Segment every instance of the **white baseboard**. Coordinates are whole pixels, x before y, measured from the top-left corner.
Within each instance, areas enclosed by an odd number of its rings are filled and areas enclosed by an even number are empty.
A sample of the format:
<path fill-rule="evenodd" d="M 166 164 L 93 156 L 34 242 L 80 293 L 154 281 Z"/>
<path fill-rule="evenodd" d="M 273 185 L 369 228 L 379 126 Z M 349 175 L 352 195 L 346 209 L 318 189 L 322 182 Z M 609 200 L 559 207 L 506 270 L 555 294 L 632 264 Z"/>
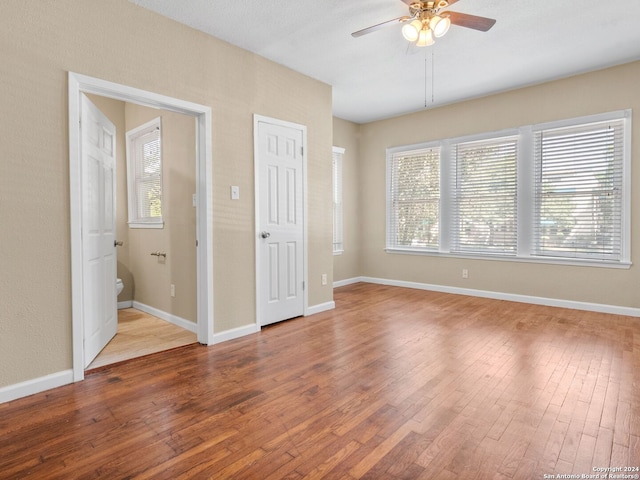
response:
<path fill-rule="evenodd" d="M 73 383 L 73 370 L 70 369 L 19 383 L 0 388 L 0 404 L 28 396 L 65 385 Z"/>
<path fill-rule="evenodd" d="M 335 302 L 333 301 L 329 301 L 331 302 L 327 302 L 320 304 L 316 305 L 307 307 L 305 314 L 305 316 L 308 316 L 330 310 L 335 309 Z"/>
<path fill-rule="evenodd" d="M 133 304 L 133 301 L 131 300 L 127 300 L 129 301 L 125 301 L 119 302 L 117 304 L 117 309 L 119 310 L 121 309 L 132 308 Z"/>
<path fill-rule="evenodd" d="M 141 303 L 134 300 L 132 303 L 132 307 L 159 318 L 194 333 L 197 333 L 197 324 L 195 323 L 180 317 Z"/>
<path fill-rule="evenodd" d="M 252 324 L 232 329 L 221 332 L 214 335 L 214 344 L 220 343 L 226 341 L 231 340 L 255 333 L 260 332 L 260 327 L 256 324 Z"/>
<path fill-rule="evenodd" d="M 355 277 L 353 278 L 347 279 L 333 282 L 333 287 L 336 288 L 353 284 L 365 281 L 362 279 L 365 277 Z"/>
<path fill-rule="evenodd" d="M 621 306 L 557 299 L 524 295 L 480 290 L 447 286 L 386 279 L 371 277 L 357 277 L 345 285 L 358 282 L 362 282 L 401 287 L 472 296 L 525 303 L 595 312 L 640 317 L 640 308 L 625 307 Z"/>

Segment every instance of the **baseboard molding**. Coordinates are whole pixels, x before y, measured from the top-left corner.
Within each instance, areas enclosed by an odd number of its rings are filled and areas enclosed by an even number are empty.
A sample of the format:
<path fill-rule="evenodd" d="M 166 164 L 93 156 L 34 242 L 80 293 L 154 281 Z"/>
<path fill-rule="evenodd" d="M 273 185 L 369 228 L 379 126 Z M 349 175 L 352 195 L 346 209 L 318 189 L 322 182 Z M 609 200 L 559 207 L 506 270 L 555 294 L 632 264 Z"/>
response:
<path fill-rule="evenodd" d="M 336 288 L 349 285 L 363 281 L 362 278 L 364 277 L 355 277 L 353 278 L 347 279 L 333 282 L 333 287 Z"/>
<path fill-rule="evenodd" d="M 73 370 L 70 369 L 52 374 L 0 388 L 0 404 L 21 398 L 65 385 L 73 383 Z"/>
<path fill-rule="evenodd" d="M 163 311 L 134 300 L 132 303 L 132 307 L 154 316 L 194 333 L 197 333 L 197 324 L 195 323 L 180 317 Z"/>
<path fill-rule="evenodd" d="M 119 310 L 121 309 L 132 308 L 133 304 L 133 301 L 131 300 L 127 300 L 129 301 L 125 301 L 119 302 L 117 304 L 117 309 Z"/>
<path fill-rule="evenodd" d="M 386 279 L 371 277 L 357 277 L 344 284 L 347 285 L 353 283 L 362 282 L 401 287 L 472 296 L 540 305 L 603 313 L 640 317 L 640 308 L 625 307 L 613 305 L 601 304 L 532 296 L 463 288 L 413 282 Z"/>
<path fill-rule="evenodd" d="M 335 302 L 333 301 L 329 301 L 331 302 L 326 302 L 318 305 L 310 306 L 306 309 L 305 316 L 309 316 L 330 310 L 335 309 Z"/>
<path fill-rule="evenodd" d="M 260 332 L 260 327 L 256 324 L 251 324 L 245 326 L 232 329 L 222 332 L 214 334 L 214 344 L 220 343 L 226 341 L 232 340 L 238 338 L 255 333 Z"/>

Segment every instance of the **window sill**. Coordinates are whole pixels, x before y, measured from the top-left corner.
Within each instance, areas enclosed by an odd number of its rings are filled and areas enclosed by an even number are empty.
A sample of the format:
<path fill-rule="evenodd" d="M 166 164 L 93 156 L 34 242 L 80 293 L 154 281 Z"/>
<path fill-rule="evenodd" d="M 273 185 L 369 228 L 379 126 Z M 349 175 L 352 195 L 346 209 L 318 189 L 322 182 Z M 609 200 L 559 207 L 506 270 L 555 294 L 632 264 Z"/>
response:
<path fill-rule="evenodd" d="M 155 223 L 135 222 L 129 222 L 128 224 L 129 228 L 150 229 L 163 229 L 164 227 L 164 222 Z"/>
<path fill-rule="evenodd" d="M 334 250 L 333 253 L 334 256 L 341 255 L 344 253 L 344 250 Z"/>
<path fill-rule="evenodd" d="M 416 255 L 450 258 L 514 262 L 560 265 L 623 269 L 628 269 L 633 265 L 631 261 L 618 261 L 576 259 L 563 257 L 515 256 L 494 255 L 488 254 L 484 255 L 480 254 L 458 254 L 422 249 L 391 248 L 387 247 L 384 252 L 391 254 Z"/>

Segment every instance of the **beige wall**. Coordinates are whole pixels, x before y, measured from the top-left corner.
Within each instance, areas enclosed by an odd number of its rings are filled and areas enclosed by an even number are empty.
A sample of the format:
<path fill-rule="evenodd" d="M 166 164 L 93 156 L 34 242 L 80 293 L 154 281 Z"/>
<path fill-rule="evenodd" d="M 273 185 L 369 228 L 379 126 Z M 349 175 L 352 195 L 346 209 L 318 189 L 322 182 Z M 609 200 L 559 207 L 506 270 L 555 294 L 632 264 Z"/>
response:
<path fill-rule="evenodd" d="M 72 71 L 212 107 L 213 169 L 214 331 L 219 332 L 255 323 L 253 155 L 253 113 L 257 113 L 308 126 L 309 305 L 317 305 L 332 301 L 331 285 L 321 286 L 321 273 L 332 273 L 331 230 L 331 156 L 332 136 L 331 87 L 150 12 L 126 0 L 2 0 L 0 7 L 0 113 L 0 226 L 0 388 L 72 368 L 69 171 L 67 73 Z M 233 202 L 229 199 L 229 185 L 240 185 L 242 199 Z"/>
<path fill-rule="evenodd" d="M 360 200 L 361 190 L 360 171 L 359 137 L 360 125 L 334 117 L 333 124 L 334 146 L 345 148 L 343 160 L 343 214 L 344 252 L 339 255 L 334 255 L 333 270 L 333 280 L 338 281 L 353 278 L 361 275 L 361 244 L 360 233 L 362 229 L 359 213 L 362 207 Z"/>
<path fill-rule="evenodd" d="M 163 193 L 162 202 L 164 227 L 160 229 L 150 229 L 128 228 L 129 247 L 128 278 L 122 277 L 125 282 L 132 283 L 133 300 L 193 322 L 197 322 L 196 247 L 196 212 L 191 199 L 196 189 L 195 142 L 195 118 L 171 112 L 157 110 L 127 103 L 125 108 L 126 132 L 161 116 L 161 136 L 163 167 Z M 167 253 L 166 257 L 151 256 L 151 252 Z M 175 285 L 175 298 L 170 295 L 170 284 Z M 118 273 L 125 273 L 122 268 Z"/>
<path fill-rule="evenodd" d="M 640 308 L 640 269 L 635 265 L 628 269 L 621 269 L 533 264 L 518 262 L 475 260 L 385 253 L 385 148 L 477 133 L 495 131 L 512 127 L 631 108 L 636 116 L 633 122 L 632 155 L 632 258 L 637 264 L 640 251 L 640 120 L 637 116 L 640 111 L 640 61 L 626 65 L 452 105 L 361 126 L 359 147 L 360 161 L 359 175 L 362 192 L 361 202 L 362 208 L 358 216 L 363 226 L 360 238 L 363 250 L 361 275 L 380 278 L 541 297 Z M 469 279 L 461 279 L 462 268 L 469 269 Z"/>

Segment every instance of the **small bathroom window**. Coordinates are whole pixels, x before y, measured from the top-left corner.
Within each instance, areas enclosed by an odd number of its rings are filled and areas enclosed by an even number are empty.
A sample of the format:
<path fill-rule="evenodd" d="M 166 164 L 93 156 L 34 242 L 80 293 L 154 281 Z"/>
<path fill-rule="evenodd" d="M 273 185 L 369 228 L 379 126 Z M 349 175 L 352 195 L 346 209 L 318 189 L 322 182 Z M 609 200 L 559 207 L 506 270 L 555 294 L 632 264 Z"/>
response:
<path fill-rule="evenodd" d="M 162 159 L 161 136 L 161 119 L 159 117 L 126 133 L 127 146 L 127 168 L 129 224 L 129 228 L 163 228 L 162 207 Z"/>

